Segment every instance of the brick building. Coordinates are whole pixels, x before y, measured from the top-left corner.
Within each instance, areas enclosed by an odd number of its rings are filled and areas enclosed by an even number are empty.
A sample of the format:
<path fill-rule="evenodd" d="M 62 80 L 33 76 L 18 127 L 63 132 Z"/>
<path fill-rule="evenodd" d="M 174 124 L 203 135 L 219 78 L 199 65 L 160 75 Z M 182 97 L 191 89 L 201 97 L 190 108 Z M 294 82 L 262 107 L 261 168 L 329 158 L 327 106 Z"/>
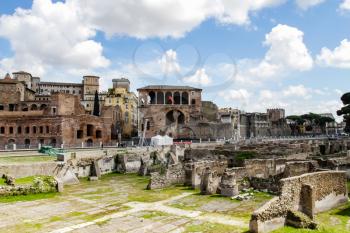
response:
<path fill-rule="evenodd" d="M 79 96 L 72 93 L 54 92 L 50 95 L 44 96 L 36 96 L 34 91 L 30 88 L 34 85 L 26 83 L 29 79 L 21 77 L 18 79 L 12 79 L 8 74 L 4 79 L 0 79 L 0 149 L 5 146 L 10 147 L 14 144 L 28 148 L 35 147 L 39 144 L 46 145 L 61 146 L 61 144 L 68 146 L 97 145 L 102 143 L 107 144 L 112 143 L 116 138 L 116 126 L 120 119 L 120 112 L 118 107 L 102 107 L 101 116 L 98 117 L 87 114 L 81 103 Z"/>
<path fill-rule="evenodd" d="M 140 136 L 145 130 L 145 137 L 150 138 L 158 134 L 166 134 L 176 138 L 181 138 L 194 137 L 195 133 L 189 126 L 192 122 L 200 120 L 202 116 L 202 110 L 201 95 L 202 89 L 195 88 L 187 86 L 152 85 L 138 89 L 139 95 L 139 110 L 140 114 L 139 119 L 139 132 Z"/>

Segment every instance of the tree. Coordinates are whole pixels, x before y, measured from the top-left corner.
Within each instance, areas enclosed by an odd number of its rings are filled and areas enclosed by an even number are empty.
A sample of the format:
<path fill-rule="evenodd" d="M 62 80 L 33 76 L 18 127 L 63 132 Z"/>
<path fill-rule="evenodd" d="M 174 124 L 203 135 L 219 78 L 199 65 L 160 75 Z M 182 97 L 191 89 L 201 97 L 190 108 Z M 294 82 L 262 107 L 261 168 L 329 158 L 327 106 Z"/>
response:
<path fill-rule="evenodd" d="M 294 135 L 301 134 L 302 132 L 303 125 L 305 122 L 305 120 L 300 116 L 294 115 L 290 115 L 292 116 L 287 116 L 286 119 L 288 119 L 292 121 L 291 125 L 290 123 L 289 125 L 292 131 L 292 135 Z"/>
<path fill-rule="evenodd" d="M 97 90 L 95 92 L 94 105 L 93 114 L 94 116 L 98 116 L 100 115 L 100 111 L 99 98 Z"/>
<path fill-rule="evenodd" d="M 350 133 L 350 91 L 349 93 L 345 93 L 341 98 L 342 104 L 343 102 L 344 107 L 337 111 L 337 115 L 340 116 L 344 115 L 343 116 L 344 120 L 346 124 L 344 131 L 347 133 Z"/>

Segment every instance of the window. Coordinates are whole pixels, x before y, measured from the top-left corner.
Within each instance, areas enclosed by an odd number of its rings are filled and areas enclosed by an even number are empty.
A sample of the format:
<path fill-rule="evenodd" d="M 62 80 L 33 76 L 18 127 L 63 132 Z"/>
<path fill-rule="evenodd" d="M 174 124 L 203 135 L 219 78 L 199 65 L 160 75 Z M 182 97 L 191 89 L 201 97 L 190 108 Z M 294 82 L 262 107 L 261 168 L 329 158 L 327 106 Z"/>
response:
<path fill-rule="evenodd" d="M 96 130 L 96 138 L 102 138 L 102 131 L 100 130 Z"/>
<path fill-rule="evenodd" d="M 50 129 L 49 126 L 46 126 L 46 132 L 47 134 L 50 133 Z"/>
<path fill-rule="evenodd" d="M 148 120 L 147 125 L 147 130 L 150 130 L 150 122 Z"/>
<path fill-rule="evenodd" d="M 5 134 L 5 127 L 0 127 L 0 134 Z"/>
<path fill-rule="evenodd" d="M 30 133 L 30 128 L 28 127 L 25 128 L 25 133 L 28 134 Z"/>
<path fill-rule="evenodd" d="M 88 124 L 87 127 L 87 136 L 93 136 L 93 125 Z"/>
<path fill-rule="evenodd" d="M 195 105 L 196 104 L 196 100 L 194 99 L 192 99 L 191 102 L 192 105 Z"/>
<path fill-rule="evenodd" d="M 32 131 L 33 129 L 33 134 L 36 134 L 37 133 L 37 129 L 36 126 L 33 126 Z"/>
<path fill-rule="evenodd" d="M 4 110 L 4 106 L 2 105 L 0 105 L 0 111 L 3 111 Z"/>
<path fill-rule="evenodd" d="M 40 126 L 39 130 L 40 134 L 43 134 L 44 132 L 43 126 Z"/>
<path fill-rule="evenodd" d="M 54 108 L 56 107 L 52 108 L 52 113 L 55 114 L 56 114 L 56 108 Z"/>
<path fill-rule="evenodd" d="M 21 134 L 22 133 L 22 129 L 20 125 L 17 129 L 17 134 Z"/>
<path fill-rule="evenodd" d="M 77 138 L 79 139 L 83 138 L 83 130 L 77 130 Z"/>
<path fill-rule="evenodd" d="M 13 134 L 14 132 L 13 131 L 13 127 L 9 127 L 9 134 Z"/>

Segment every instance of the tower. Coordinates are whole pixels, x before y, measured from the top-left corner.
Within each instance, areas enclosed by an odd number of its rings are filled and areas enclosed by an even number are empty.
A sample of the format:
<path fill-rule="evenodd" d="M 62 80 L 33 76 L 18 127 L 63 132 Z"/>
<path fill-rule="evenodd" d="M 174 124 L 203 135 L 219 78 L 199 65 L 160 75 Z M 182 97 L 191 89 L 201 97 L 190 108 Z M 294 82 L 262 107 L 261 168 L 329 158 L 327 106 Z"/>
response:
<path fill-rule="evenodd" d="M 91 76 L 84 76 L 83 79 L 83 95 L 89 95 L 87 94 L 93 95 L 96 91 L 99 92 L 99 77 L 97 76 L 93 76 L 89 75 Z"/>

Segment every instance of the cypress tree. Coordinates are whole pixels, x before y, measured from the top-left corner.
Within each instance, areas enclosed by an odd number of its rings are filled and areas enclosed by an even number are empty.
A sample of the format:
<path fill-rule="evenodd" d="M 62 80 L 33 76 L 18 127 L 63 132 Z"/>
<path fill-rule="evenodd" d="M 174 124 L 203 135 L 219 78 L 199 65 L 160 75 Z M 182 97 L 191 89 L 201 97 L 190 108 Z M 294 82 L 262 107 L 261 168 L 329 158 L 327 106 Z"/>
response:
<path fill-rule="evenodd" d="M 98 116 L 100 115 L 100 111 L 99 100 L 97 89 L 95 92 L 94 105 L 93 114 L 94 116 Z"/>

